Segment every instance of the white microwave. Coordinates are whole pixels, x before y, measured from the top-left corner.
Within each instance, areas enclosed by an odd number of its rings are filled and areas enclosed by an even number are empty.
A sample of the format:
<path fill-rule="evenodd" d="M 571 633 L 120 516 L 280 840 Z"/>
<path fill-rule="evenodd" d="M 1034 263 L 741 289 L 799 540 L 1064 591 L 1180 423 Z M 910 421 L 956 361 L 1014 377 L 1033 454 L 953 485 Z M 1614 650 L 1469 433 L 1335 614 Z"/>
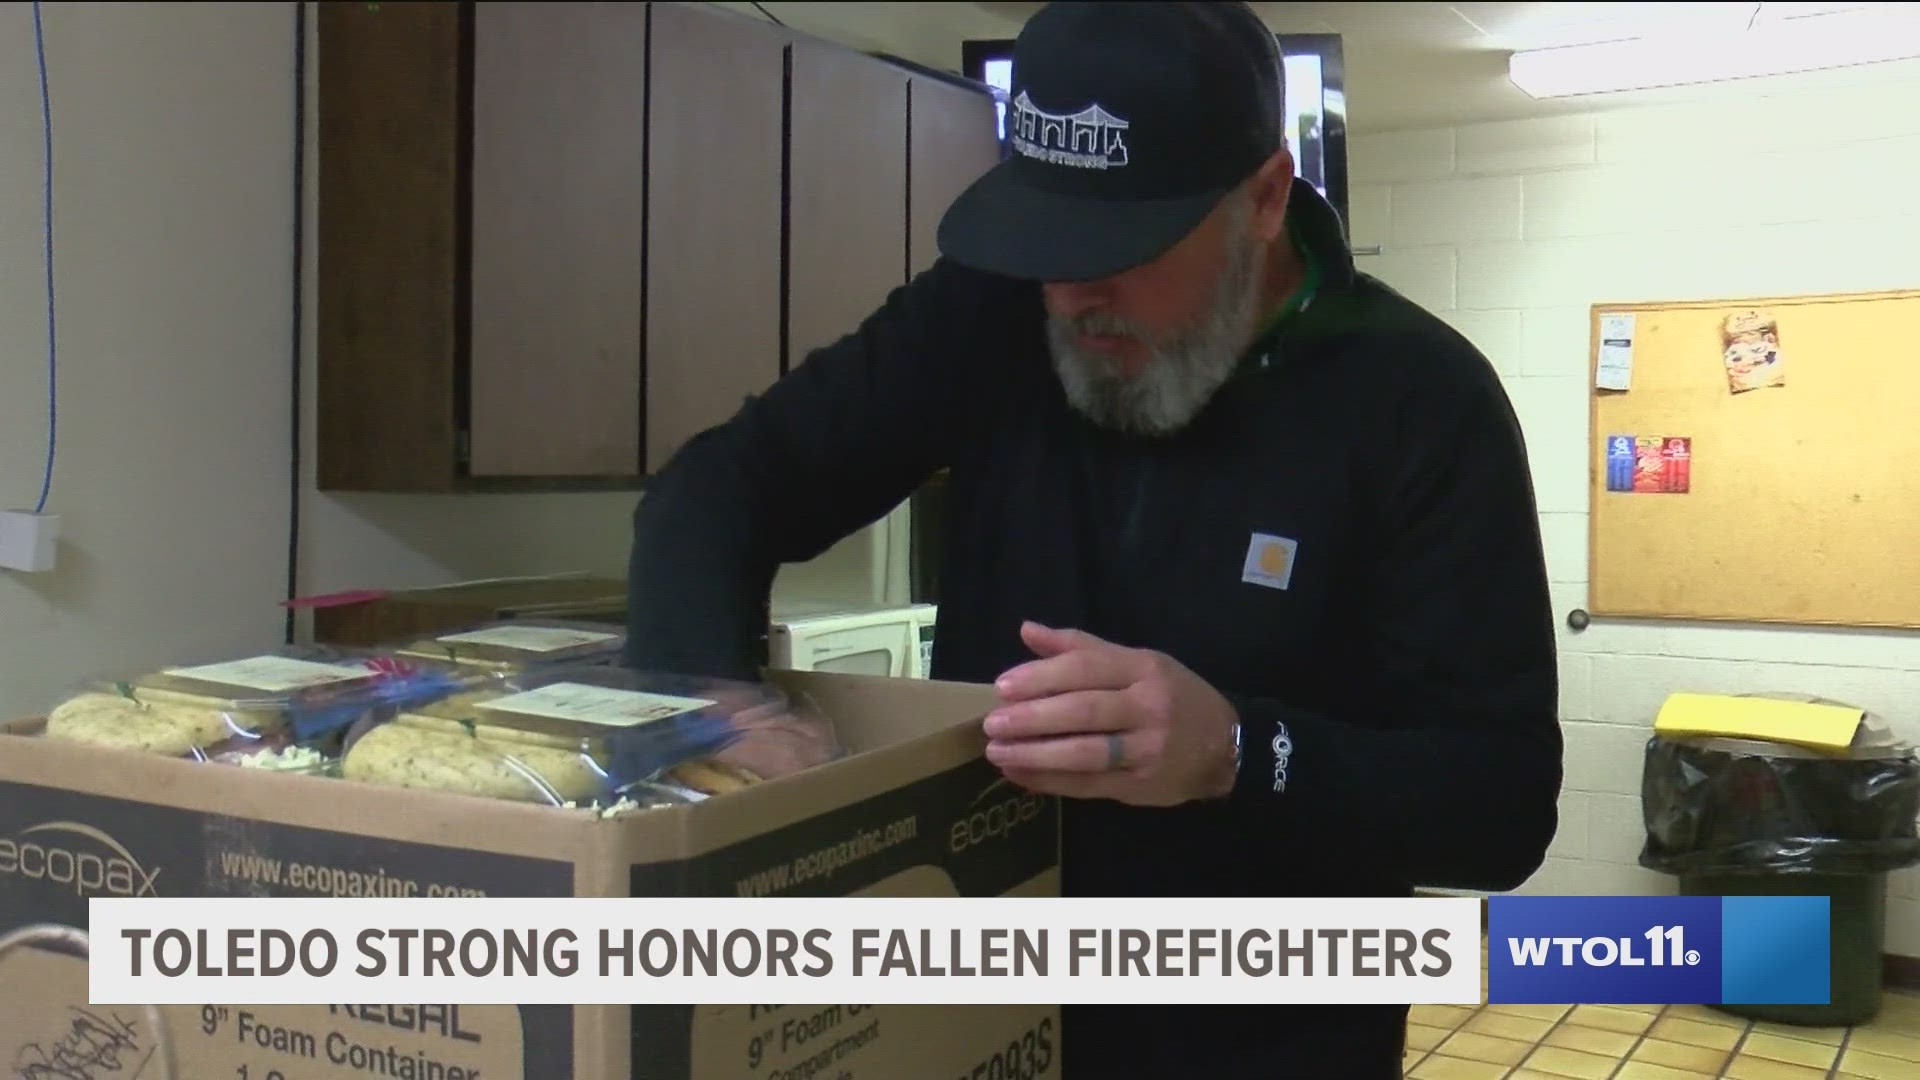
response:
<path fill-rule="evenodd" d="M 927 678 L 930 668 L 932 643 L 937 617 L 937 606 L 929 604 L 873 608 L 795 604 L 775 607 L 769 633 L 769 664 L 776 670 L 816 671 L 902 678 Z"/>

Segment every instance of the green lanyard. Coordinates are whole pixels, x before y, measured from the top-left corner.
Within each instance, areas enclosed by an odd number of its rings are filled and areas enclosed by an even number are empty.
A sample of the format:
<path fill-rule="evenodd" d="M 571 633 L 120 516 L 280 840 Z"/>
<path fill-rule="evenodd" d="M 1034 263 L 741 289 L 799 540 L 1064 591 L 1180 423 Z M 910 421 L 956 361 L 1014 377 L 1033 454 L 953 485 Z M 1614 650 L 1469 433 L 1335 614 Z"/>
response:
<path fill-rule="evenodd" d="M 1283 324 L 1303 311 L 1309 306 L 1322 282 L 1323 276 L 1321 268 L 1301 242 L 1296 231 L 1289 225 L 1289 237 L 1305 266 L 1304 276 L 1298 287 L 1289 294 L 1276 312 L 1272 315 L 1255 340 L 1256 345 L 1266 345 Z M 1256 356 L 1262 367 L 1267 366 L 1264 351 Z"/>

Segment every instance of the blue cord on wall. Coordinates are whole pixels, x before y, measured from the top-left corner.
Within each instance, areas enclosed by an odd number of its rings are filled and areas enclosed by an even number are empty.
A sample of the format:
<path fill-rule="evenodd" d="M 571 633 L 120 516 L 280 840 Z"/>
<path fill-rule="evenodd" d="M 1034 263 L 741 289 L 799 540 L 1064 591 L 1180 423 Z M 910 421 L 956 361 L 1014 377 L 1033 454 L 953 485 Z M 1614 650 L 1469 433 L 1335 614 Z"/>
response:
<path fill-rule="evenodd" d="M 44 199 L 48 348 L 48 437 L 44 479 L 34 513 L 44 513 L 50 493 L 54 469 L 57 423 L 57 371 L 55 339 L 53 205 L 52 143 L 50 101 L 42 24 L 41 4 L 36 0 L 32 5 L 42 101 L 44 153 Z"/>

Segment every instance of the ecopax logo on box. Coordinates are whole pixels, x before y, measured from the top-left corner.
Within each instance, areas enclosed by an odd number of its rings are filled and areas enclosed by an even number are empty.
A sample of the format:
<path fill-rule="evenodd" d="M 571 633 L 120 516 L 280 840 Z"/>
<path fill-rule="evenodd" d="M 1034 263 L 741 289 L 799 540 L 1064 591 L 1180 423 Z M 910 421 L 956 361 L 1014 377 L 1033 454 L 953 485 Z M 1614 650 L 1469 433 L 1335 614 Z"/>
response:
<path fill-rule="evenodd" d="M 1613 1004 L 1826 1004 L 1830 995 L 1830 901 L 1824 896 L 1698 896 L 1624 897 L 1504 896 L 1489 899 L 1488 999 L 1490 1003 Z"/>

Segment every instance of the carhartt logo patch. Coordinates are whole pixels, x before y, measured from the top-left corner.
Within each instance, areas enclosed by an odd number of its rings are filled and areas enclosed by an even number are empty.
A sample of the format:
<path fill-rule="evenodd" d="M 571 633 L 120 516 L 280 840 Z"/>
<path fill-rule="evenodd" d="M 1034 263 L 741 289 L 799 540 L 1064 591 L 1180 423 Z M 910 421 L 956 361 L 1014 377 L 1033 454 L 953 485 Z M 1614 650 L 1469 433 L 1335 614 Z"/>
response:
<path fill-rule="evenodd" d="M 1297 542 L 1291 539 L 1256 532 L 1251 538 L 1243 569 L 1242 582 L 1283 590 L 1289 587 L 1297 552 Z"/>

